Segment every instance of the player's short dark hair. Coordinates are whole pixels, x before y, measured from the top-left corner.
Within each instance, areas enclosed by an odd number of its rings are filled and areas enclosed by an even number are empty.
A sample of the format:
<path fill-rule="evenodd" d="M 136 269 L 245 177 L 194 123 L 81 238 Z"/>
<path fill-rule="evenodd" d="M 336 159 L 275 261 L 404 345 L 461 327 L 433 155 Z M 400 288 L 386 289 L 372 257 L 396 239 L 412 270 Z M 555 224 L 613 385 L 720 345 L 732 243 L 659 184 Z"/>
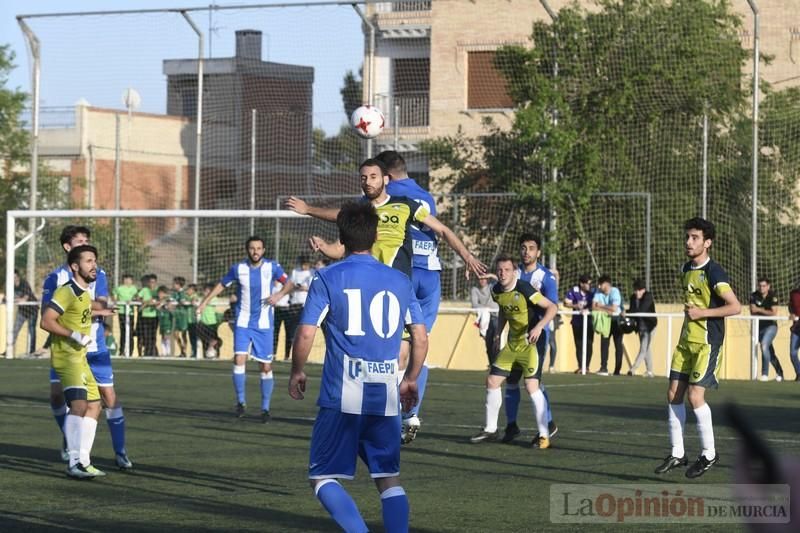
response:
<path fill-rule="evenodd" d="M 60 237 L 60 242 L 62 245 L 67 244 L 78 234 L 84 234 L 87 238 L 91 238 L 91 230 L 85 226 L 69 225 L 62 229 Z"/>
<path fill-rule="evenodd" d="M 684 225 L 684 230 L 688 231 L 693 229 L 701 231 L 705 240 L 714 240 L 716 236 L 715 227 L 713 223 L 701 217 L 695 217 L 686 221 Z"/>
<path fill-rule="evenodd" d="M 605 274 L 602 274 L 597 280 L 597 284 L 598 286 L 607 282 L 612 284 L 612 280 L 611 277 Z"/>
<path fill-rule="evenodd" d="M 588 274 L 584 274 L 579 277 L 579 283 L 591 283 L 591 276 L 588 275 Z"/>
<path fill-rule="evenodd" d="M 186 288 L 189 289 L 197 290 L 198 287 L 197 284 L 193 283 L 189 283 Z"/>
<path fill-rule="evenodd" d="M 500 263 L 503 262 L 511 262 L 513 266 L 514 262 L 515 264 L 515 259 L 509 254 L 499 254 L 495 259 L 495 266 Z"/>
<path fill-rule="evenodd" d="M 339 231 L 339 238 L 348 253 L 370 250 L 377 238 L 378 215 L 373 205 L 367 202 L 347 202 L 341 207 L 336 220 Z"/>
<path fill-rule="evenodd" d="M 640 278 L 638 278 L 633 281 L 633 289 L 636 290 L 646 289 L 646 287 L 645 282 Z"/>
<path fill-rule="evenodd" d="M 521 245 L 526 242 L 531 241 L 535 242 L 538 248 L 541 250 L 541 241 L 540 237 L 531 233 L 526 232 L 521 235 L 518 240 L 518 244 Z"/>
<path fill-rule="evenodd" d="M 765 283 L 771 285 L 771 284 L 770 280 L 766 277 L 761 277 L 757 280 L 759 284 L 760 283 Z"/>
<path fill-rule="evenodd" d="M 305 254 L 302 254 L 297 257 L 297 260 L 298 264 L 310 264 L 311 262 L 309 256 Z"/>
<path fill-rule="evenodd" d="M 170 291 L 169 290 L 166 286 L 162 285 L 157 288 L 157 292 L 162 292 L 166 293 Z"/>
<path fill-rule="evenodd" d="M 152 280 L 156 281 L 158 280 L 158 276 L 154 273 L 150 273 L 149 275 L 148 273 L 148 280 Z"/>
<path fill-rule="evenodd" d="M 380 160 L 376 158 L 369 158 L 362 162 L 359 166 L 359 172 L 363 168 L 369 166 L 376 166 L 380 168 L 382 176 L 386 176 L 389 174 L 386 165 Z"/>
<path fill-rule="evenodd" d="M 93 246 L 89 245 L 81 245 L 70 249 L 68 253 L 67 258 L 67 264 L 71 265 L 74 263 L 78 263 L 80 259 L 82 253 L 86 252 L 90 252 L 94 254 L 96 259 L 98 257 L 98 253 L 97 249 Z"/>
<path fill-rule="evenodd" d="M 122 279 L 132 279 L 134 278 L 132 274 L 128 273 L 126 273 L 122 275 Z"/>
<path fill-rule="evenodd" d="M 391 150 L 385 150 L 378 154 L 374 159 L 381 161 L 387 170 L 389 174 L 401 176 L 407 174 L 407 167 L 405 159 L 397 151 Z"/>
<path fill-rule="evenodd" d="M 250 236 L 246 241 L 244 247 L 246 252 L 247 251 L 249 247 L 249 243 L 257 241 L 262 243 L 262 247 L 266 249 L 266 243 L 264 239 L 262 237 L 258 236 Z"/>
<path fill-rule="evenodd" d="M 173 283 L 183 287 L 185 286 L 186 282 L 185 278 L 181 276 L 177 276 L 173 278 Z"/>

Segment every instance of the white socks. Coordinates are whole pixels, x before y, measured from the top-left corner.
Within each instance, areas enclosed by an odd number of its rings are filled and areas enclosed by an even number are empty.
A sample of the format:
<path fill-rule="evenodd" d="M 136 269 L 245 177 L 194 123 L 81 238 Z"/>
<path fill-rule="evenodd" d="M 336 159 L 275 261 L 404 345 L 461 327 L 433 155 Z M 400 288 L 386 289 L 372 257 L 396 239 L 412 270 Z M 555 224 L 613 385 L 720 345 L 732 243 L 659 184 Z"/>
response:
<path fill-rule="evenodd" d="M 702 454 L 709 460 L 714 459 L 716 455 L 711 410 L 707 403 L 693 410 L 697 419 L 697 427 L 701 442 L 702 448 Z"/>
<path fill-rule="evenodd" d="M 487 388 L 486 395 L 486 422 L 484 430 L 489 433 L 497 432 L 497 423 L 502 402 L 502 393 L 500 388 L 492 389 Z"/>
<path fill-rule="evenodd" d="M 82 425 L 82 417 L 71 414 L 67 414 L 65 420 L 63 429 L 65 438 L 67 445 L 67 449 L 69 456 L 69 466 L 71 467 L 76 465 L 80 460 L 81 435 Z"/>
<path fill-rule="evenodd" d="M 83 416 L 81 420 L 80 451 L 80 462 L 85 466 L 91 465 L 90 454 L 95 437 L 98 421 L 89 416 Z"/>
<path fill-rule="evenodd" d="M 539 433 L 540 437 L 549 438 L 548 424 L 546 407 L 547 407 L 546 401 L 543 393 L 541 389 L 538 389 L 530 395 L 532 400 Z"/>
<path fill-rule="evenodd" d="M 686 412 L 685 403 L 675 404 L 668 404 L 668 421 L 670 441 L 672 447 L 671 456 L 678 458 L 682 458 L 685 454 L 683 438 L 683 433 L 685 424 Z"/>

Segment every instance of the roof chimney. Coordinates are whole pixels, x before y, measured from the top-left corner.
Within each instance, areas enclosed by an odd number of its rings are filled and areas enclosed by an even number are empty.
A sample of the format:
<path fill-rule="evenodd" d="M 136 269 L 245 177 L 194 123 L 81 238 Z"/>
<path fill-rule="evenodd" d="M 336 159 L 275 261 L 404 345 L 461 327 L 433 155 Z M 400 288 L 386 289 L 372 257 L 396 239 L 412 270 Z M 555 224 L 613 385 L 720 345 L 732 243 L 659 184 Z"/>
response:
<path fill-rule="evenodd" d="M 262 32 L 257 30 L 239 30 L 235 32 L 236 38 L 236 57 L 239 58 L 261 61 L 262 37 Z"/>

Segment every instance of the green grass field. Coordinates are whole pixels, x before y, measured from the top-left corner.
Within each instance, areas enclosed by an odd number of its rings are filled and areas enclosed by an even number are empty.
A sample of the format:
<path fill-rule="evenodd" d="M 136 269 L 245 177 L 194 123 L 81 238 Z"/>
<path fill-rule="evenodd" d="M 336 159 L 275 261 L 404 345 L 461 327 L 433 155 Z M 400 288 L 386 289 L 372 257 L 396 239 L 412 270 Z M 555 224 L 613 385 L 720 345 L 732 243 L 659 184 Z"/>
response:
<path fill-rule="evenodd" d="M 128 431 L 128 448 L 136 470 L 125 474 L 114 469 L 108 428 L 101 418 L 94 450 L 94 464 L 109 471 L 108 477 L 83 483 L 66 478 L 58 451 L 60 438 L 48 407 L 47 361 L 0 360 L 0 531 L 187 531 L 252 530 L 276 532 L 338 530 L 312 494 L 306 480 L 308 448 L 321 367 L 309 366 L 309 391 L 304 402 L 291 401 L 286 392 L 288 364 L 277 363 L 272 423 L 261 424 L 258 409 L 260 397 L 255 366 L 249 366 L 248 397 L 251 406 L 247 417 L 240 421 L 232 416 L 233 400 L 229 362 L 143 361 L 115 360 L 117 390 L 125 408 Z M 419 439 L 402 451 L 402 480 L 411 502 L 411 530 L 423 532 L 576 531 L 579 526 L 551 524 L 549 517 L 549 486 L 553 483 L 657 483 L 666 480 L 651 472 L 667 452 L 664 379 L 559 375 L 545 375 L 560 432 L 550 450 L 539 451 L 526 447 L 534 424 L 530 402 L 523 403 L 519 412 L 524 436 L 514 444 L 470 444 L 467 439 L 483 424 L 484 373 L 433 370 L 422 414 L 423 424 Z M 712 408 L 730 397 L 741 404 L 773 448 L 784 453 L 800 454 L 800 383 L 724 382 L 720 391 L 709 396 Z M 731 483 L 736 438 L 719 415 L 714 422 L 722 461 L 697 483 Z M 379 499 L 367 472 L 361 466 L 356 481 L 346 483 L 373 531 L 382 531 Z M 687 421 L 687 454 L 696 455 L 699 447 L 692 414 Z M 677 470 L 665 479 L 684 484 L 685 480 Z M 718 530 L 729 532 L 738 528 L 720 525 Z"/>

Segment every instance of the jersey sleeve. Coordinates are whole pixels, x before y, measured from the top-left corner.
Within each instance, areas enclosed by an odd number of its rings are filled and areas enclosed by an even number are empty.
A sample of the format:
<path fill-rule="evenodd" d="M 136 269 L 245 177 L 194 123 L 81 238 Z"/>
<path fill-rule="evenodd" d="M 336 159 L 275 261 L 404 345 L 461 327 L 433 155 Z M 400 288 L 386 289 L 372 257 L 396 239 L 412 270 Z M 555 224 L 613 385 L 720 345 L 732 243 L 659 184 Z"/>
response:
<path fill-rule="evenodd" d="M 233 265 L 226 274 L 220 281 L 223 286 L 228 287 L 235 281 L 238 279 L 237 265 Z"/>
<path fill-rule="evenodd" d="M 419 222 L 423 222 L 431 214 L 428 208 L 425 207 L 422 203 L 408 199 L 408 205 L 411 210 L 413 219 Z"/>
<path fill-rule="evenodd" d="M 549 272 L 543 277 L 541 291 L 544 296 L 552 302 L 556 303 L 559 300 L 558 295 L 558 284 L 555 277 L 552 273 Z"/>
<path fill-rule="evenodd" d="M 319 275 L 315 275 L 310 284 L 307 297 L 302 312 L 299 322 L 302 325 L 311 325 L 319 327 L 324 320 L 330 308 L 330 294 L 327 286 L 323 278 Z"/>
<path fill-rule="evenodd" d="M 272 268 L 273 276 L 273 281 L 276 281 L 284 285 L 288 279 L 287 275 L 279 263 L 273 261 L 273 270 Z"/>
<path fill-rule="evenodd" d="M 103 298 L 108 298 L 109 294 L 107 278 L 106 272 L 102 269 L 98 269 L 96 282 L 95 285 L 95 292 L 94 299 Z"/>
<path fill-rule="evenodd" d="M 421 307 L 417 299 L 412 286 L 410 282 L 407 284 L 408 290 L 408 299 L 409 303 L 405 318 L 405 325 L 408 326 L 414 324 L 425 324 L 425 318 L 421 309 Z"/>
<path fill-rule="evenodd" d="M 545 297 L 542 293 L 534 289 L 533 286 L 528 283 L 518 282 L 517 286 L 517 290 L 523 294 L 527 302 L 528 307 L 538 306 L 539 303 L 542 302 Z"/>
<path fill-rule="evenodd" d="M 721 266 L 714 262 L 709 265 L 708 274 L 708 282 L 711 289 L 720 297 L 724 294 L 732 290 L 728 275 Z"/>
<path fill-rule="evenodd" d="M 57 276 L 55 272 L 51 272 L 45 279 L 43 284 L 42 299 L 43 309 L 50 301 L 52 299 L 57 288 Z"/>
<path fill-rule="evenodd" d="M 62 315 L 72 302 L 72 292 L 68 285 L 66 285 L 58 289 L 57 289 L 46 306 L 53 309 Z"/>

